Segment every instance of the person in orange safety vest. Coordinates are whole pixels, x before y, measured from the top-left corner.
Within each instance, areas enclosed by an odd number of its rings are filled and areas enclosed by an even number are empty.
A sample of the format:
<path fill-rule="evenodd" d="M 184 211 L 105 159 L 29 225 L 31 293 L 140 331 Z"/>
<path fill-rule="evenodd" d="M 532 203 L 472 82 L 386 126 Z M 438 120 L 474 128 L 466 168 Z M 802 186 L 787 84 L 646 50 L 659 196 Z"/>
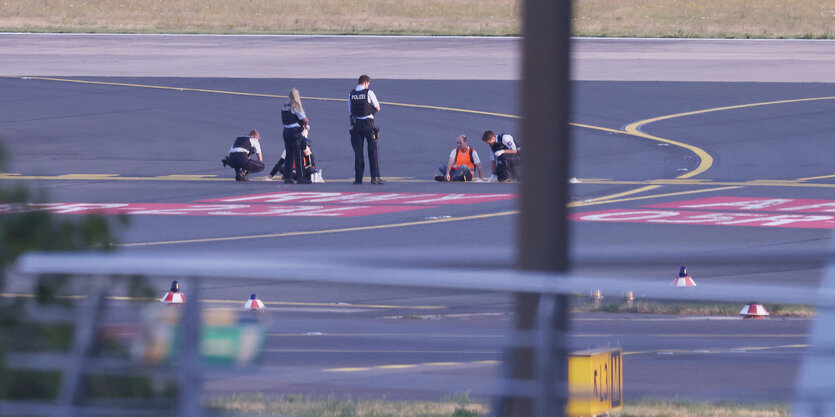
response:
<path fill-rule="evenodd" d="M 456 148 L 451 151 L 448 163 L 439 165 L 439 171 L 444 175 L 439 175 L 434 178 L 438 181 L 472 181 L 473 175 L 477 170 L 478 177 L 483 181 L 481 162 L 477 153 L 474 149 L 468 146 L 466 135 L 462 134 L 457 137 L 456 144 Z"/>

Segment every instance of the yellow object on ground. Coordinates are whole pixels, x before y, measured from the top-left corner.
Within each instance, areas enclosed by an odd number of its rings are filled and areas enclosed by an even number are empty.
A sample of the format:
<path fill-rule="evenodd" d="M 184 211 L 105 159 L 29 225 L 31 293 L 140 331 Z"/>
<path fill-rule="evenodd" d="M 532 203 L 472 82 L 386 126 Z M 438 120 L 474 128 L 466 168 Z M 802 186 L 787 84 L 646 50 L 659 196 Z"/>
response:
<path fill-rule="evenodd" d="M 607 414 L 622 407 L 622 388 L 623 374 L 621 349 L 599 349 L 570 353 L 569 360 L 569 392 L 568 415 L 572 417 L 587 417 Z"/>

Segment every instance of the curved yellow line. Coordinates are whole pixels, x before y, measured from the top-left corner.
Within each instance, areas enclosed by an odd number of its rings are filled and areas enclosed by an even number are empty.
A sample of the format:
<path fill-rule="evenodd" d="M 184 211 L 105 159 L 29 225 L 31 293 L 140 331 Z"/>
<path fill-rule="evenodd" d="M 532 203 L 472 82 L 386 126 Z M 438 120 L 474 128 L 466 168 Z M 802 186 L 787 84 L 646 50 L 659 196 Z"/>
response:
<path fill-rule="evenodd" d="M 640 127 L 655 120 L 651 119 L 649 120 L 641 121 L 630 124 L 625 127 L 626 131 L 633 135 L 660 142 L 666 143 L 687 149 L 697 155 L 700 160 L 698 167 L 694 170 L 676 177 L 678 179 L 684 179 L 693 177 L 707 171 L 713 164 L 713 157 L 700 148 L 691 145 L 676 141 L 659 137 L 645 133 L 639 130 Z M 672 116 L 682 117 L 686 114 L 681 114 Z"/>
<path fill-rule="evenodd" d="M 647 139 L 669 144 L 686 149 L 696 154 L 700 161 L 696 169 L 676 177 L 676 179 L 685 179 L 694 177 L 707 171 L 713 164 L 714 160 L 712 156 L 701 148 L 681 142 L 676 141 L 648 134 L 641 131 L 641 127 L 654 122 L 676 118 L 721 111 L 745 108 L 768 105 L 832 99 L 835 97 L 821 97 L 817 98 L 812 98 L 785 100 L 720 107 L 667 115 L 639 121 L 630 124 L 625 127 L 624 131 L 634 136 L 642 137 Z M 660 187 L 658 186 L 647 186 L 610 196 L 605 196 L 595 199 L 598 201 L 606 201 L 629 195 L 645 192 Z"/>
<path fill-rule="evenodd" d="M 818 97 L 814 98 L 795 99 L 763 102 L 713 108 L 667 115 L 644 120 L 627 125 L 624 130 L 632 135 L 681 147 L 689 150 L 697 155 L 701 160 L 699 165 L 695 170 L 676 177 L 680 179 L 691 178 L 708 170 L 713 164 L 713 158 L 706 152 L 700 148 L 680 142 L 654 136 L 641 131 L 641 127 L 654 122 L 676 118 L 722 111 L 770 105 L 835 99 L 835 97 Z"/>
<path fill-rule="evenodd" d="M 680 175 L 675 179 L 687 179 L 703 173 L 713 165 L 713 158 L 705 151 L 695 146 L 641 132 L 641 127 L 654 122 L 705 113 L 766 105 L 835 99 L 835 97 L 819 97 L 815 98 L 784 100 L 713 108 L 662 116 L 635 122 L 628 125 L 622 130 L 613 129 L 577 123 L 568 123 L 573 126 L 614 133 L 631 135 L 680 147 L 691 151 L 701 159 L 696 170 Z M 247 236 L 142 243 L 124 244 L 120 246 L 142 246 L 247 239 L 319 234 L 409 226 L 507 215 L 519 213 L 516 210 L 486 215 L 416 222 L 303 232 L 294 232 Z M 283 98 L 287 96 L 259 93 L 250 93 L 220 90 L 202 89 L 97 81 L 44 77 L 23 77 L 17 76 L 9 78 L 33 79 L 88 84 L 107 85 L 209 93 L 274 98 Z M 497 113 L 447 107 L 393 102 L 380 102 L 387 105 L 438 110 L 519 119 L 520 116 Z M 604 196 L 589 200 L 586 204 L 600 204 L 617 201 L 629 201 L 623 197 L 648 191 L 661 187 L 657 185 L 649 185 L 625 192 Z M 302 97 L 309 100 L 346 102 L 347 99 L 312 97 Z"/>

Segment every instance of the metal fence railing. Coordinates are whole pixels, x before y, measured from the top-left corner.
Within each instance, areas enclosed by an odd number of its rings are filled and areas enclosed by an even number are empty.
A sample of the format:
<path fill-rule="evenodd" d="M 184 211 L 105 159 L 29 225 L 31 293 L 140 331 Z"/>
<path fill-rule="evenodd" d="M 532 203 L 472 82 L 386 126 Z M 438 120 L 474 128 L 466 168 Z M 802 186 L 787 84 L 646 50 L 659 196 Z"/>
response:
<path fill-rule="evenodd" d="M 624 275 L 614 278 L 500 269 L 489 270 L 455 267 L 455 258 L 462 259 L 461 254 L 449 255 L 441 251 L 421 254 L 392 252 L 376 258 L 378 264 L 349 254 L 324 252 L 308 253 L 304 259 L 287 255 L 281 260 L 256 259 L 247 262 L 247 268 L 241 269 L 235 257 L 115 253 L 111 254 L 58 254 L 38 253 L 22 256 L 17 265 L 19 273 L 85 275 L 93 283 L 75 319 L 79 325 L 70 351 L 60 357 L 47 358 L 21 354 L 14 357 L 17 367 L 58 367 L 64 374 L 58 400 L 51 404 L 6 401 L 0 404 L 3 415 L 136 415 L 136 410 L 97 405 L 89 407 L 79 400 L 78 384 L 90 370 L 120 370 L 123 364 L 89 356 L 89 349 L 104 297 L 101 276 L 142 276 L 180 279 L 190 290 L 190 300 L 197 300 L 202 280 L 234 276 L 243 279 L 257 279 L 266 282 L 291 281 L 496 292 L 540 295 L 539 326 L 531 331 L 514 331 L 502 345 L 506 348 L 517 346 L 533 346 L 538 362 L 546 362 L 563 338 L 551 330 L 542 332 L 543 325 L 554 315 L 551 295 L 586 293 L 593 288 L 612 295 L 629 291 L 657 299 L 675 300 L 746 301 L 754 299 L 764 303 L 816 304 L 819 315 L 811 330 L 811 345 L 801 367 L 794 410 L 795 417 L 835 414 L 835 406 L 829 392 L 835 384 L 835 338 L 828 329 L 835 317 L 835 272 L 829 266 L 834 252 L 743 252 L 712 254 L 656 252 L 650 257 L 622 252 L 573 257 L 579 266 L 636 265 L 661 262 L 671 263 L 686 256 L 690 261 L 734 265 L 763 263 L 826 265 L 822 287 L 712 283 L 695 291 L 683 291 L 657 281 Z M 175 378 L 179 386 L 175 409 L 156 413 L 183 416 L 202 416 L 205 412 L 201 407 L 202 380 L 227 370 L 202 369 L 199 358 L 198 337 L 201 303 L 191 302 L 183 310 L 183 336 Z M 527 396 L 539 404 L 537 416 L 559 415 L 546 407 L 548 395 L 565 395 L 567 381 L 551 381 L 545 373 L 534 380 L 513 380 L 505 371 L 500 378 L 488 387 L 481 384 L 480 394 L 498 396 Z M 432 385 L 436 375 L 417 375 L 410 383 Z M 465 386 L 479 378 L 462 375 L 446 375 L 441 378 L 458 378 Z M 305 274 L 286 278 L 280 271 L 300 271 Z M 265 364 L 258 372 L 270 373 L 276 370 Z M 315 376 L 305 375 L 307 383 L 316 383 Z M 151 415 L 145 410 L 141 415 Z"/>

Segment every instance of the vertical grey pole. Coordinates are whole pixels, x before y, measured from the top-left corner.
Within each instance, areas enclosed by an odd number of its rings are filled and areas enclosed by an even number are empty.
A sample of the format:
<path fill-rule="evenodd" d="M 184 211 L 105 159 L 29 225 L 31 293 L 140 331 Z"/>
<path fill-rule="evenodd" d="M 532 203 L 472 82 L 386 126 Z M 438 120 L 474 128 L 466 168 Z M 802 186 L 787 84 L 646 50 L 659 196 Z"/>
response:
<path fill-rule="evenodd" d="M 570 110 L 569 54 L 570 40 L 570 0 L 526 0 L 524 17 L 523 78 L 521 88 L 521 138 L 522 150 L 521 213 L 519 217 L 518 253 L 519 269 L 566 272 L 568 268 L 568 233 L 567 226 L 568 178 L 570 158 L 569 124 Z"/>
<path fill-rule="evenodd" d="M 178 372 L 178 390 L 179 394 L 177 415 L 183 417 L 198 417 L 202 415 L 202 410 L 200 402 L 200 396 L 202 389 L 201 368 L 201 360 L 199 347 L 200 329 L 201 324 L 199 298 L 199 280 L 193 277 L 185 279 L 186 288 L 189 292 L 189 298 L 185 304 L 180 330 L 182 339 Z"/>
<path fill-rule="evenodd" d="M 89 361 L 89 356 L 94 348 L 101 317 L 103 317 L 105 286 L 102 277 L 90 277 L 91 289 L 84 299 L 78 303 L 76 316 L 72 350 L 69 357 L 64 366 L 58 397 L 58 403 L 61 407 L 57 415 L 61 417 L 73 417 L 82 414 L 77 407 L 82 406 L 82 400 L 85 393 L 85 370 Z"/>
<path fill-rule="evenodd" d="M 536 375 L 538 390 L 534 409 L 536 417 L 549 417 L 562 414 L 553 410 L 564 410 L 567 403 L 568 384 L 567 379 L 567 363 L 568 351 L 566 338 L 569 313 L 567 300 L 559 300 L 564 295 L 542 295 L 539 300 L 539 310 L 537 316 L 537 338 Z"/>
<path fill-rule="evenodd" d="M 525 270 L 567 272 L 569 268 L 567 211 L 570 150 L 569 131 L 570 103 L 570 42 L 571 0 L 525 0 L 523 14 L 523 56 L 521 92 L 521 130 L 520 141 L 523 145 L 522 174 L 518 240 L 517 268 Z M 554 393 L 547 387 L 541 387 L 536 409 L 540 415 L 564 416 L 567 399 L 568 359 L 563 346 L 539 346 L 549 353 L 557 353 L 548 363 L 540 363 L 543 359 L 541 355 L 537 358 L 530 349 L 517 348 L 510 371 L 516 378 L 533 379 L 537 374 L 533 370 L 542 365 L 550 368 L 539 374 L 541 384 L 544 378 L 553 378 Z M 568 328 L 567 319 L 568 295 L 558 295 L 553 298 L 554 319 L 542 321 L 551 324 L 549 343 L 562 344 Z M 517 294 L 515 310 L 517 329 L 530 329 L 536 326 L 536 314 L 540 298 L 534 294 Z M 535 407 L 531 399 L 514 398 L 509 415 L 516 417 L 533 416 Z"/>

